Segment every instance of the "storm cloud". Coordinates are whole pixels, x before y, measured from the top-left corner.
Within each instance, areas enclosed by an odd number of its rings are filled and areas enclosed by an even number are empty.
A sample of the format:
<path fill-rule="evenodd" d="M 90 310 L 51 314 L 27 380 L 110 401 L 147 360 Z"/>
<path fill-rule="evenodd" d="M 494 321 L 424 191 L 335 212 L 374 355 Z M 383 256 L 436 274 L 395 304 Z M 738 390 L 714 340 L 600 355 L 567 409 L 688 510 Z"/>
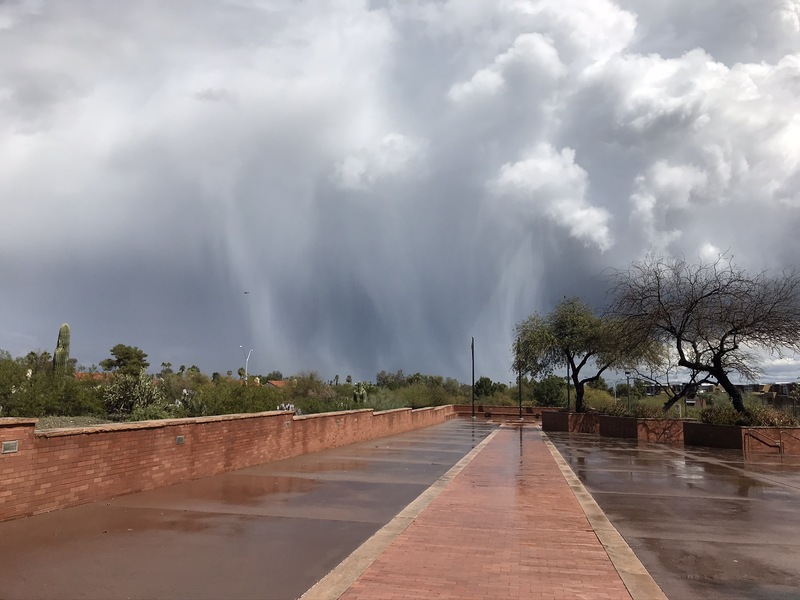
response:
<path fill-rule="evenodd" d="M 100 362 L 115 343 L 138 345 L 156 366 L 164 361 L 220 372 L 242 366 L 242 350 L 253 348 L 250 372 L 317 370 L 325 379 L 338 375 L 370 380 L 382 369 L 469 378 L 469 342 L 475 336 L 478 373 L 509 381 L 513 325 L 534 311 L 547 311 L 563 296 L 579 295 L 602 306 L 610 269 L 623 268 L 649 251 L 704 259 L 726 250 L 748 270 L 791 268 L 800 247 L 800 0 L 632 0 L 442 1 L 437 2 L 248 0 L 114 3 L 5 0 L 0 5 L 0 347 L 16 354 L 53 348 L 60 323 L 72 325 L 72 354 L 84 365 Z M 797 377 L 794 361 L 776 360 L 767 370 Z"/>

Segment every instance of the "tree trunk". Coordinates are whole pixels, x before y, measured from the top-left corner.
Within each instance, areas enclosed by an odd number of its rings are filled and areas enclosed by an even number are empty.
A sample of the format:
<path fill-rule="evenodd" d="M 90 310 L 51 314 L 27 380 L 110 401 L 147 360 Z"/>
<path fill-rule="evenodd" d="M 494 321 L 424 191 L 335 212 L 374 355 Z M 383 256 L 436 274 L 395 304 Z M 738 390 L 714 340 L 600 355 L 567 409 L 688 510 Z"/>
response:
<path fill-rule="evenodd" d="M 580 382 L 576 376 L 573 379 L 575 390 L 575 412 L 583 413 L 585 409 L 583 403 L 584 393 L 584 384 L 581 380 Z"/>
<path fill-rule="evenodd" d="M 730 397 L 734 407 L 739 413 L 745 413 L 746 411 L 743 402 L 743 397 L 741 391 L 732 383 L 727 375 L 724 371 L 711 373 L 729 396 Z"/>

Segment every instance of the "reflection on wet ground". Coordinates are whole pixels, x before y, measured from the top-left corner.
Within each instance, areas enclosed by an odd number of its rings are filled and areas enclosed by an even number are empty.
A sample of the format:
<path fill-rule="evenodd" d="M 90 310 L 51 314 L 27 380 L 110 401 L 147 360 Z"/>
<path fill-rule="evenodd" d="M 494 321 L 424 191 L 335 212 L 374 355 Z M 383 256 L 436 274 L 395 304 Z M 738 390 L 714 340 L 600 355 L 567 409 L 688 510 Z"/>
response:
<path fill-rule="evenodd" d="M 495 428 L 482 422 L 455 419 L 444 424 L 408 433 L 259 466 L 102 502 L 0 524 L 0 598 L 7 599 L 84 598 L 90 599 L 143 598 L 295 598 L 302 594 L 456 463 Z"/>
<path fill-rule="evenodd" d="M 745 461 L 739 451 L 657 445 L 585 435 L 548 433 L 549 437 L 670 599 L 799 599 L 800 592 L 800 464 L 777 456 Z"/>

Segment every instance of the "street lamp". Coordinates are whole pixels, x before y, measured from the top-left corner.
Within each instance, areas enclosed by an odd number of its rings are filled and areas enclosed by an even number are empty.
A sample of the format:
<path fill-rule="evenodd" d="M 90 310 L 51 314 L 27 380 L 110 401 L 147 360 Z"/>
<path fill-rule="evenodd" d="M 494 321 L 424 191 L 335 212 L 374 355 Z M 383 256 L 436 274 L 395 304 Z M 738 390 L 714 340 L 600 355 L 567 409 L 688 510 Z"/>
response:
<path fill-rule="evenodd" d="M 253 350 L 252 348 L 248 351 L 246 355 L 244 349 L 242 345 L 240 345 L 240 349 L 242 350 L 243 356 L 245 359 L 245 385 L 249 384 L 248 383 L 248 365 L 250 356 Z"/>
<path fill-rule="evenodd" d="M 630 382 L 630 378 L 631 372 L 629 371 L 625 371 L 626 378 L 627 392 L 627 398 L 628 410 L 630 410 L 631 406 L 631 399 Z"/>

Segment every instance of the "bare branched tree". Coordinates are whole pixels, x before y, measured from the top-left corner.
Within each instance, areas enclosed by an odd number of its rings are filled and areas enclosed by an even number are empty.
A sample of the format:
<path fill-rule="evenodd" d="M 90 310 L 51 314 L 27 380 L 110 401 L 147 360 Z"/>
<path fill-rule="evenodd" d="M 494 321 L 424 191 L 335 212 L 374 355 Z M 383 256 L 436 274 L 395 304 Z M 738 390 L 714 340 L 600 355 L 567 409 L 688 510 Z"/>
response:
<path fill-rule="evenodd" d="M 657 387 L 666 395 L 667 399 L 662 407 L 665 412 L 669 410 L 683 398 L 691 398 L 701 384 L 711 381 L 711 376 L 707 373 L 701 373 L 695 370 L 688 369 L 688 382 L 682 381 L 681 385 L 677 385 L 677 380 L 687 378 L 687 369 L 681 368 L 679 364 L 679 359 L 674 347 L 655 343 L 647 354 L 634 363 L 623 365 L 626 370 L 634 373 L 637 379 L 645 381 Z"/>
<path fill-rule="evenodd" d="M 694 382 L 713 380 L 727 392 L 737 410 L 744 413 L 742 393 L 731 381 L 731 375 L 737 373 L 745 379 L 754 380 L 758 375 L 758 361 L 755 351 L 760 349 L 779 354 L 785 350 L 800 351 L 800 278 L 795 271 L 785 271 L 774 277 L 763 271 L 752 276 L 734 265 L 725 255 L 712 262 L 696 265 L 681 259 L 649 258 L 634 264 L 626 271 L 616 273 L 611 314 L 648 334 L 652 339 L 677 352 L 677 366 L 688 370 Z"/>

